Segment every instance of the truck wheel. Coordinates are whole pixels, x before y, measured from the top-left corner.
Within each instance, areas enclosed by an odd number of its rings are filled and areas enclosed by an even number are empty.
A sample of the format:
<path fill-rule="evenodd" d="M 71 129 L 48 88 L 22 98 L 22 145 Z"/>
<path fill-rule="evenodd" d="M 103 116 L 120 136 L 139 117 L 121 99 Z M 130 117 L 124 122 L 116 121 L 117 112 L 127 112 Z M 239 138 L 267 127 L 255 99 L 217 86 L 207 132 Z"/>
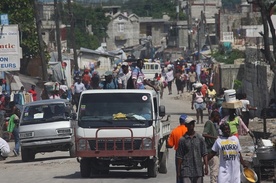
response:
<path fill-rule="evenodd" d="M 21 148 L 21 158 L 23 162 L 29 162 L 34 160 L 35 158 L 35 154 L 32 150 L 25 148 Z"/>
<path fill-rule="evenodd" d="M 31 150 L 29 150 L 29 159 L 30 161 L 34 161 L 35 157 L 35 155 L 36 153 Z"/>
<path fill-rule="evenodd" d="M 167 164 L 168 150 L 164 151 L 166 152 L 163 152 L 160 158 L 159 173 L 161 173 L 166 174 L 167 172 Z"/>
<path fill-rule="evenodd" d="M 82 158 L 80 162 L 80 169 L 81 177 L 85 178 L 89 178 L 91 173 L 91 163 L 90 159 L 86 158 Z"/>
<path fill-rule="evenodd" d="M 74 144 L 70 147 L 69 152 L 69 154 L 71 158 L 72 158 L 76 157 L 75 144 Z"/>
<path fill-rule="evenodd" d="M 147 172 L 149 177 L 156 177 L 157 175 L 157 167 L 156 160 L 154 159 L 149 159 L 148 161 L 148 165 Z"/>
<path fill-rule="evenodd" d="M 96 168 L 99 166 L 96 159 L 93 158 L 91 162 L 91 171 L 92 175 L 97 175 L 101 172 Z"/>

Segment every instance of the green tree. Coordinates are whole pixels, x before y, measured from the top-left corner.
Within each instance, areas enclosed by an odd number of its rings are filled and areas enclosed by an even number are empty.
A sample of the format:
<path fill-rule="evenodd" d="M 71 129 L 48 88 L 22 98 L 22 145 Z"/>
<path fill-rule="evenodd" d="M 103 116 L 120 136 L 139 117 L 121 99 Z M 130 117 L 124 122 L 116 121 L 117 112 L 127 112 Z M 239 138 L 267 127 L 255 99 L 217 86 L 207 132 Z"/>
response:
<path fill-rule="evenodd" d="M 162 18 L 163 14 L 166 14 L 170 16 L 172 21 L 177 19 L 176 8 L 176 6 L 175 1 L 161 0 L 130 0 L 122 4 L 122 11 L 132 11 L 129 13 L 133 13 L 139 16 L 140 17 L 152 17 L 158 19 L 158 18 Z M 180 9 L 179 20 L 184 20 L 187 18 L 186 17 L 182 11 Z"/>
<path fill-rule="evenodd" d="M 33 4 L 31 0 L 1 0 L 0 7 L 0 14 L 8 14 L 10 24 L 18 24 L 21 37 L 20 38 L 20 45 L 22 48 L 23 60 L 21 60 L 21 73 L 25 73 L 27 69 L 26 69 L 30 60 L 31 57 L 37 57 L 39 54 L 39 50 L 37 33 L 34 20 L 34 13 Z"/>
<path fill-rule="evenodd" d="M 237 10 L 237 6 L 240 6 L 241 2 L 241 0 L 224 0 L 220 1 L 222 2 L 222 8 L 225 9 L 233 10 Z"/>
<path fill-rule="evenodd" d="M 237 49 L 233 49 L 233 50 L 227 53 L 226 54 L 225 50 L 221 49 L 222 50 L 219 50 L 213 53 L 212 56 L 214 58 L 219 62 L 227 64 L 234 64 L 234 61 L 237 59 L 241 58 L 245 58 L 245 54 L 244 52 Z"/>
<path fill-rule="evenodd" d="M 72 3 L 72 8 L 75 20 L 75 27 L 76 47 L 78 48 L 83 47 L 91 49 L 95 49 L 99 47 L 103 39 L 107 36 L 106 34 L 107 26 L 109 22 L 109 18 L 105 16 L 105 12 L 102 8 L 86 7 L 76 3 Z M 70 22 L 68 14 L 67 5 L 65 5 L 65 7 L 61 13 L 62 21 L 65 25 L 66 24 L 70 25 Z M 67 38 L 69 47 L 71 45 L 70 38 L 70 34 L 68 34 Z M 90 33 L 88 29 L 90 24 L 91 25 L 93 34 Z"/>

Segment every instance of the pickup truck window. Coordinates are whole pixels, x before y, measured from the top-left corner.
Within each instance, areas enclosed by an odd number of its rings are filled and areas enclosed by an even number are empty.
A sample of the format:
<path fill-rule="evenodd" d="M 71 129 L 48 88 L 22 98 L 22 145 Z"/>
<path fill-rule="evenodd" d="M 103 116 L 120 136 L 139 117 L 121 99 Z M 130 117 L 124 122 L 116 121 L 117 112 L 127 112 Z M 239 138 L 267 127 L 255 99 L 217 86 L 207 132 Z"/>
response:
<path fill-rule="evenodd" d="M 28 124 L 44 123 L 56 121 L 68 120 L 68 116 L 66 116 L 65 109 L 65 105 L 61 103 L 59 104 L 40 105 L 32 106 L 26 106 L 24 109 L 21 122 L 21 125 Z"/>
<path fill-rule="evenodd" d="M 153 110 L 151 97 L 149 94 L 133 93 L 118 93 L 114 94 L 106 93 L 94 93 L 92 94 L 86 94 L 82 96 L 78 113 L 79 126 L 86 127 L 112 126 L 137 127 L 143 127 L 152 125 L 153 115 Z"/>

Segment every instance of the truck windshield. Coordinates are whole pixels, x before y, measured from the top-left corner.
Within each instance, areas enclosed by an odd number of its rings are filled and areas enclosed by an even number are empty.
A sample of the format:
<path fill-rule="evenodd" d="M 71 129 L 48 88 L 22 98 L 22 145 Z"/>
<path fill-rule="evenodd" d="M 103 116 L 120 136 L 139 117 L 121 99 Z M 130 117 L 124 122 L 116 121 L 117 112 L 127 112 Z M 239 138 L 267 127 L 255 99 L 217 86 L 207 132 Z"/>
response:
<path fill-rule="evenodd" d="M 45 123 L 49 122 L 66 120 L 68 119 L 68 115 L 66 115 L 65 110 L 65 105 L 61 103 L 57 104 L 51 104 L 41 105 L 31 106 L 27 106 L 23 109 L 23 113 L 21 123 L 21 125 L 28 124 L 41 123 Z"/>
<path fill-rule="evenodd" d="M 132 127 L 143 127 L 152 125 L 152 117 L 153 119 L 151 97 L 149 94 L 139 93 L 118 93 L 114 94 L 106 93 L 94 93 L 92 94 L 87 94 L 83 95 L 80 102 L 79 113 L 79 126 L 86 128 L 93 127 L 115 126 Z"/>

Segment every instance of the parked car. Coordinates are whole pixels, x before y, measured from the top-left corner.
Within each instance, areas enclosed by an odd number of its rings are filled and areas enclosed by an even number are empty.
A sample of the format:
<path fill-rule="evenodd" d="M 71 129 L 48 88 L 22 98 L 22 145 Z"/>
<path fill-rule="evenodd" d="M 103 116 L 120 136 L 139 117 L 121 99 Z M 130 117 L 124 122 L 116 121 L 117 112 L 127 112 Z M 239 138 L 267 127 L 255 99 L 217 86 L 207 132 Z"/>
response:
<path fill-rule="evenodd" d="M 68 100 L 62 99 L 49 99 L 47 100 L 42 100 L 28 103 L 23 106 L 23 110 L 21 114 L 19 128 L 19 135 L 21 143 L 21 157 L 23 162 L 34 161 L 36 153 L 46 152 L 63 151 L 69 151 L 70 157 L 75 157 L 75 153 L 74 136 L 73 130 L 74 120 L 72 120 L 73 116 L 75 113 L 73 108 L 71 104 Z"/>

